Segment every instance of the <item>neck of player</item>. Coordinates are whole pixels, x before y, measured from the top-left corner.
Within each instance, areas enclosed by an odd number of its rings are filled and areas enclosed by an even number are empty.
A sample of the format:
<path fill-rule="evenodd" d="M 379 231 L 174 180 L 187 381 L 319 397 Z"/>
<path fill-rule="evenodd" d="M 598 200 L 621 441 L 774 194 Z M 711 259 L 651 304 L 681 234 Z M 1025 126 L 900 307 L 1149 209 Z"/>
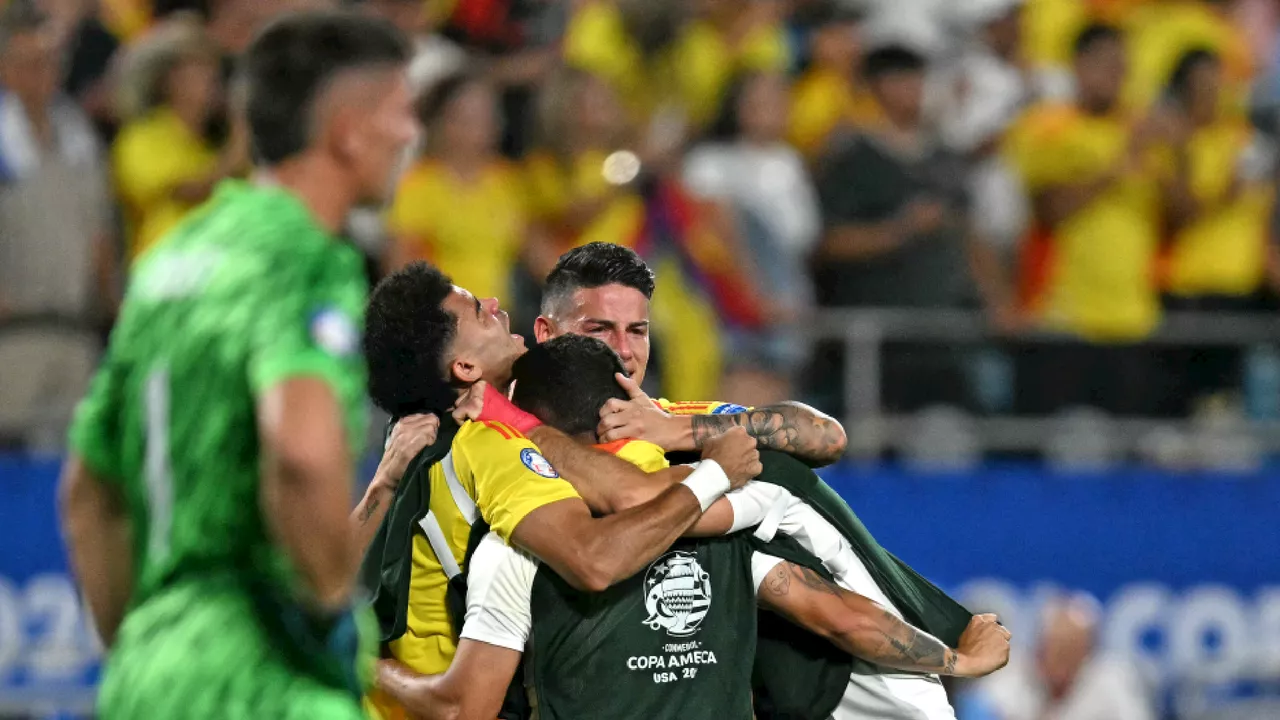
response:
<path fill-rule="evenodd" d="M 296 159 L 287 161 L 269 170 L 269 176 L 273 182 L 293 193 L 308 209 L 318 224 L 332 234 L 338 234 L 344 229 L 347 218 L 356 203 L 356 196 L 349 181 L 337 167 L 322 157 L 303 156 Z"/>

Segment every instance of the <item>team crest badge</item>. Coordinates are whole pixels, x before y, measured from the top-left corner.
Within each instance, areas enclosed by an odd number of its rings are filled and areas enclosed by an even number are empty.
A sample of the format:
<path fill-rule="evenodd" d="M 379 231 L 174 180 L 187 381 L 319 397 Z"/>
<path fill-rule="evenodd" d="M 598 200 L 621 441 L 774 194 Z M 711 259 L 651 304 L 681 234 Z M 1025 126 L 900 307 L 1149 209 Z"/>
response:
<path fill-rule="evenodd" d="M 526 448 L 521 451 L 520 458 L 523 464 L 533 472 L 543 477 L 550 479 L 554 479 L 559 477 L 558 473 L 550 463 L 539 453 L 531 448 Z"/>
<path fill-rule="evenodd" d="M 644 579 L 645 605 L 649 616 L 643 623 L 654 630 L 663 629 L 672 637 L 687 637 L 697 632 L 709 609 L 711 601 L 711 586 L 709 574 L 702 569 L 693 553 L 678 551 L 673 551 L 661 557 L 650 566 Z"/>

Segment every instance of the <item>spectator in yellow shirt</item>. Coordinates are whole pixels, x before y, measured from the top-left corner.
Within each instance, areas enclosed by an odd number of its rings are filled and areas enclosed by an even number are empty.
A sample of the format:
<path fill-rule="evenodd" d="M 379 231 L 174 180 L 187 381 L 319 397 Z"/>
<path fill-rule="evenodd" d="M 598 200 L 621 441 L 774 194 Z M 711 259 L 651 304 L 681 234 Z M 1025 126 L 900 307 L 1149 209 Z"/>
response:
<path fill-rule="evenodd" d="M 1244 119 L 1220 109 L 1223 75 L 1220 57 L 1207 50 L 1192 50 L 1179 61 L 1170 84 L 1168 102 L 1178 133 L 1166 151 L 1174 169 L 1166 186 L 1169 223 L 1175 234 L 1167 269 L 1167 304 L 1170 309 L 1241 312 L 1257 309 L 1271 251 L 1269 222 L 1274 193 L 1272 164 L 1274 151 Z M 1180 395 L 1191 398 L 1237 385 L 1240 374 L 1239 348 L 1206 348 L 1182 353 L 1184 388 Z"/>
<path fill-rule="evenodd" d="M 120 99 L 121 116 L 128 119 L 112 146 L 113 179 L 125 211 L 128 256 L 131 262 L 151 246 L 193 208 L 207 198 L 216 182 L 248 165 L 248 155 L 244 132 L 237 129 L 222 156 L 206 137 L 206 126 L 219 102 L 221 92 L 219 55 L 194 17 L 174 17 L 139 44 L 126 59 Z"/>
<path fill-rule="evenodd" d="M 1036 109 L 1014 136 L 1012 159 L 1031 193 L 1038 221 L 1052 233 L 1053 259 L 1041 318 L 1047 327 L 1077 337 L 1085 343 L 1044 350 L 1040 373 L 1030 372 L 1033 411 L 1048 412 L 1067 404 L 1093 404 L 1124 414 L 1149 410 L 1150 367 L 1147 349 L 1130 345 L 1146 337 L 1159 321 L 1159 306 L 1153 267 L 1159 243 L 1160 193 L 1151 153 L 1159 127 L 1153 122 L 1134 123 L 1120 111 L 1120 91 L 1125 78 L 1126 58 L 1121 32 L 1109 25 L 1090 25 L 1076 41 L 1074 67 L 1078 96 L 1076 104 Z"/>
<path fill-rule="evenodd" d="M 526 160 L 529 204 L 538 221 L 564 250 L 597 241 L 633 248 L 649 244 L 646 204 L 638 189 L 641 173 L 652 177 L 654 167 L 661 164 L 649 147 L 635 147 L 623 109 L 610 85 L 593 74 L 567 68 L 544 90 L 541 122 L 542 146 Z M 661 356 L 661 379 L 665 388 L 691 392 L 715 393 L 721 372 L 720 334 L 714 308 L 692 287 L 678 261 L 668 255 L 655 262 L 661 268 L 658 292 L 654 299 L 654 332 L 662 345 L 681 349 Z"/>
<path fill-rule="evenodd" d="M 390 272 L 417 260 L 426 260 L 454 278 L 458 285 L 471 289 L 479 298 L 497 298 L 509 305 L 513 272 L 522 258 L 540 278 L 554 265 L 557 255 L 553 247 L 533 234 L 520 173 L 498 155 L 499 123 L 495 90 L 487 80 L 462 73 L 439 82 L 423 100 L 420 113 L 427 132 L 427 154 L 403 177 L 387 221 L 393 240 L 386 262 Z"/>
<path fill-rule="evenodd" d="M 647 159 L 630 146 L 627 118 L 615 92 L 602 78 L 587 72 L 565 67 L 543 88 L 539 118 L 540 145 L 525 160 L 530 209 L 537 220 L 548 230 L 561 250 L 595 241 L 632 245 L 644 222 L 644 205 L 634 186 Z"/>
<path fill-rule="evenodd" d="M 788 134 L 788 141 L 810 160 L 815 159 L 831 142 L 833 135 L 869 125 L 882 116 L 881 108 L 861 79 L 862 48 L 859 34 L 862 15 L 837 0 L 822 0 L 812 5 L 806 23 L 814 28 L 810 40 L 812 63 L 792 87 Z"/>
<path fill-rule="evenodd" d="M 772 0 L 703 0 L 697 4 L 688 0 L 585 0 L 571 18 L 564 40 L 564 56 L 570 65 L 604 77 L 627 103 L 636 119 L 648 119 L 657 109 L 677 109 L 696 128 L 713 120 L 722 97 L 738 70 L 785 70 L 788 58 L 785 36 L 776 15 L 778 4 Z"/>
<path fill-rule="evenodd" d="M 1200 48 L 1212 50 L 1219 56 L 1224 73 L 1225 86 L 1221 101 L 1238 112 L 1243 110 L 1249 82 L 1256 68 L 1248 37 L 1234 25 L 1225 12 L 1226 0 L 1160 0 L 1141 5 L 1128 15 L 1126 24 L 1131 67 L 1124 93 L 1125 104 L 1133 110 L 1145 109 L 1158 99 L 1176 65 L 1185 53 Z"/>

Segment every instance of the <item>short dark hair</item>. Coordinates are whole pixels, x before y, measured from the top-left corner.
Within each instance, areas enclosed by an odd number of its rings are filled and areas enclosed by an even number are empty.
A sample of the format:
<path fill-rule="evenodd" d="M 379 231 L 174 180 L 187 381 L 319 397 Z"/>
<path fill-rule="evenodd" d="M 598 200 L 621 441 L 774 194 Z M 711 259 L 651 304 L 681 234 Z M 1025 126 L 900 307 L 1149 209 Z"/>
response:
<path fill-rule="evenodd" d="M 550 316 L 555 306 L 567 299 L 579 289 L 592 289 L 611 284 L 619 284 L 639 291 L 647 298 L 652 299 L 655 286 L 654 273 L 635 251 L 626 247 L 610 243 L 593 242 L 573 249 L 561 256 L 546 280 L 543 294 L 542 313 Z"/>
<path fill-rule="evenodd" d="M 1091 23 L 1078 33 L 1073 43 L 1073 57 L 1078 58 L 1093 49 L 1097 44 L 1108 41 L 1119 41 L 1123 38 L 1121 31 L 1115 26 L 1104 23 Z"/>
<path fill-rule="evenodd" d="M 863 61 L 863 76 L 870 81 L 877 80 L 894 73 L 919 73 L 924 71 L 927 65 L 927 60 L 922 54 L 904 45 L 896 44 L 890 44 L 878 48 L 870 52 Z"/>
<path fill-rule="evenodd" d="M 243 60 L 243 81 L 247 87 L 247 118 L 257 159 L 268 165 L 274 165 L 303 151 L 310 144 L 315 102 L 337 76 L 350 71 L 373 67 L 403 65 L 411 56 L 408 41 L 393 25 L 379 18 L 347 11 L 327 11 L 290 14 L 268 25 L 252 43 Z"/>
<path fill-rule="evenodd" d="M 452 406 L 457 399 L 457 390 L 447 366 L 446 352 L 456 335 L 458 318 L 444 308 L 443 304 L 453 287 L 452 280 L 439 270 L 423 262 L 415 262 L 385 278 L 375 288 L 368 303 L 363 346 L 369 373 L 369 394 L 375 405 L 395 417 L 421 412 L 441 412 Z"/>
<path fill-rule="evenodd" d="M 1167 89 L 1169 94 L 1179 99 L 1184 99 L 1189 89 L 1191 75 L 1199 66 L 1207 64 L 1215 64 L 1220 62 L 1219 56 L 1212 49 L 1200 47 L 1192 49 L 1184 53 L 1179 59 L 1170 76 Z"/>
<path fill-rule="evenodd" d="M 595 432 L 600 420 L 600 411 L 610 398 L 627 399 L 627 394 L 615 379 L 615 373 L 626 373 L 622 361 L 614 351 L 601 341 L 590 337 L 568 334 L 535 346 L 516 361 L 513 366 L 514 392 L 511 400 L 546 424 L 572 436 Z"/>

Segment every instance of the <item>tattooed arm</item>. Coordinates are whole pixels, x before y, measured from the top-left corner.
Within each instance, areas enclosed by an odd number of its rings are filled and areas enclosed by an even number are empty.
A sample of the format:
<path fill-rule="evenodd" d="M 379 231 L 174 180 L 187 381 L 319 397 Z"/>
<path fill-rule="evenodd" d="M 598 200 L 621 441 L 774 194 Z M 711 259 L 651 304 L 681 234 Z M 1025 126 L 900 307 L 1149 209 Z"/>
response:
<path fill-rule="evenodd" d="M 382 459 L 364 495 L 351 515 L 349 520 L 356 544 L 362 554 L 368 548 L 394 500 L 396 490 L 409 464 L 424 448 L 435 443 L 440 422 L 435 415 L 412 415 L 399 420 L 393 428 Z"/>
<path fill-rule="evenodd" d="M 663 411 L 626 376 L 618 375 L 618 381 L 630 394 L 630 400 L 610 399 L 601 410 L 601 421 L 596 431 L 602 443 L 625 439 L 640 439 L 654 443 L 668 451 L 700 451 L 707 441 L 735 427 L 743 427 L 757 441 L 760 448 L 786 452 L 814 467 L 826 465 L 838 460 L 844 452 L 847 441 L 844 428 L 834 419 L 802 403 L 786 402 L 732 414 L 714 415 L 695 415 L 673 414 Z"/>
<path fill-rule="evenodd" d="M 759 588 L 759 603 L 833 643 L 856 657 L 897 670 L 969 677 L 979 677 L 998 670 L 1008 661 L 1009 633 L 991 616 L 976 616 L 962 637 L 959 649 L 952 649 L 936 638 L 906 623 L 884 607 L 865 597 L 842 589 L 810 569 L 783 561 L 768 573 Z"/>
<path fill-rule="evenodd" d="M 717 415 L 697 415 L 688 417 L 692 449 L 700 449 L 707 439 L 717 436 L 734 427 L 743 427 L 759 442 L 759 447 L 786 452 L 814 467 L 831 464 L 839 459 L 845 450 L 847 439 L 843 428 L 839 422 L 809 406 L 796 402 L 785 402 L 733 414 Z"/>

